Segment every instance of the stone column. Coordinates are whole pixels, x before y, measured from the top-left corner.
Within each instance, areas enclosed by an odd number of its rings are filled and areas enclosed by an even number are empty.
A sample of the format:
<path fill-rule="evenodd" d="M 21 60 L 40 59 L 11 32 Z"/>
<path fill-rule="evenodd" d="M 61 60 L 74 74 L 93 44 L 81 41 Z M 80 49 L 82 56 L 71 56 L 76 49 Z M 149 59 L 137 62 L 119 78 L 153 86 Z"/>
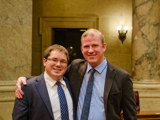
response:
<path fill-rule="evenodd" d="M 132 53 L 132 78 L 137 81 L 160 81 L 160 40 L 159 36 L 160 20 L 160 11 L 159 0 L 133 0 L 133 24 Z"/>
<path fill-rule="evenodd" d="M 160 0 L 133 0 L 133 16 L 132 47 L 132 72 L 131 76 L 133 80 L 134 85 L 134 89 L 139 91 L 141 100 L 141 106 L 142 110 L 160 110 L 160 108 L 156 107 L 158 102 L 160 102 L 160 50 L 160 34 L 159 36 L 160 30 Z M 147 108 L 146 104 L 150 104 L 152 108 Z"/>

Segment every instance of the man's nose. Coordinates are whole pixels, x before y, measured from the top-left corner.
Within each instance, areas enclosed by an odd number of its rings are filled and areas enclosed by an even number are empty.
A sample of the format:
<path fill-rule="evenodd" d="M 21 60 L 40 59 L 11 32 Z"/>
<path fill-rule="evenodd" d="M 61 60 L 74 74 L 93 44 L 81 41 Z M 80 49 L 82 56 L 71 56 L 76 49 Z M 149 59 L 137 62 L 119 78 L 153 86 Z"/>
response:
<path fill-rule="evenodd" d="M 56 65 L 61 65 L 61 62 L 59 61 L 57 61 Z"/>
<path fill-rule="evenodd" d="M 92 47 L 89 47 L 89 51 L 87 52 L 93 52 L 94 51 Z"/>

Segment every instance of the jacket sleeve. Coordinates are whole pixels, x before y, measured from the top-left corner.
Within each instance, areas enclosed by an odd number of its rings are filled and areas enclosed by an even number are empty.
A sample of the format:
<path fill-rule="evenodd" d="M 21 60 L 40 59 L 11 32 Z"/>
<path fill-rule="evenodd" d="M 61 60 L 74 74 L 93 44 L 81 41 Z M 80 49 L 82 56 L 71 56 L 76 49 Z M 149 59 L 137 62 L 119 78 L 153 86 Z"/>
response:
<path fill-rule="evenodd" d="M 22 85 L 21 88 L 22 86 L 22 90 L 24 93 L 24 95 L 22 99 L 19 99 L 15 98 L 14 108 L 13 109 L 12 116 L 12 120 L 28 120 L 28 116 L 29 108 L 26 95 L 25 91 L 25 87 L 27 87 Z"/>
<path fill-rule="evenodd" d="M 134 98 L 133 84 L 130 78 L 130 74 L 129 76 L 128 74 L 123 82 L 123 88 L 122 93 L 123 91 L 122 96 L 122 106 L 124 119 L 137 120 L 136 104 L 135 97 Z"/>

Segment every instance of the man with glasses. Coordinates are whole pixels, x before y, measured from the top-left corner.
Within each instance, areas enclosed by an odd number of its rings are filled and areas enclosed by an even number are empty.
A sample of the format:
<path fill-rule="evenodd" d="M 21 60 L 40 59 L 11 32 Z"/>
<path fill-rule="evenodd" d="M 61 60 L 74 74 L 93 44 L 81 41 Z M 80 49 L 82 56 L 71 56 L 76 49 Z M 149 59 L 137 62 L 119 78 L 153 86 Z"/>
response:
<path fill-rule="evenodd" d="M 27 85 L 25 86 L 22 85 L 22 88 L 24 95 L 22 99 L 16 99 L 15 102 L 13 111 L 12 116 L 13 120 L 43 120 L 76 120 L 76 114 L 74 105 L 73 101 L 73 97 L 71 91 L 67 78 L 63 76 L 66 71 L 69 58 L 68 52 L 63 46 L 57 45 L 52 45 L 45 50 L 44 54 L 43 63 L 45 67 L 45 71 L 42 74 L 27 81 Z"/>

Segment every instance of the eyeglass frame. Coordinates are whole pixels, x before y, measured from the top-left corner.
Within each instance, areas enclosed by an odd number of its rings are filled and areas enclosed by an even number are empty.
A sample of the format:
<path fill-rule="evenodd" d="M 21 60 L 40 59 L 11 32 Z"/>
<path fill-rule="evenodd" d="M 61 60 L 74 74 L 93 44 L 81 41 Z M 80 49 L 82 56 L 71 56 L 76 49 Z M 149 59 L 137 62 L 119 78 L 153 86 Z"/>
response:
<path fill-rule="evenodd" d="M 48 58 L 45 60 L 49 60 L 56 64 L 57 64 L 59 61 L 61 65 L 67 65 L 68 63 L 66 60 L 62 59 L 63 60 L 59 60 L 56 58 Z"/>

